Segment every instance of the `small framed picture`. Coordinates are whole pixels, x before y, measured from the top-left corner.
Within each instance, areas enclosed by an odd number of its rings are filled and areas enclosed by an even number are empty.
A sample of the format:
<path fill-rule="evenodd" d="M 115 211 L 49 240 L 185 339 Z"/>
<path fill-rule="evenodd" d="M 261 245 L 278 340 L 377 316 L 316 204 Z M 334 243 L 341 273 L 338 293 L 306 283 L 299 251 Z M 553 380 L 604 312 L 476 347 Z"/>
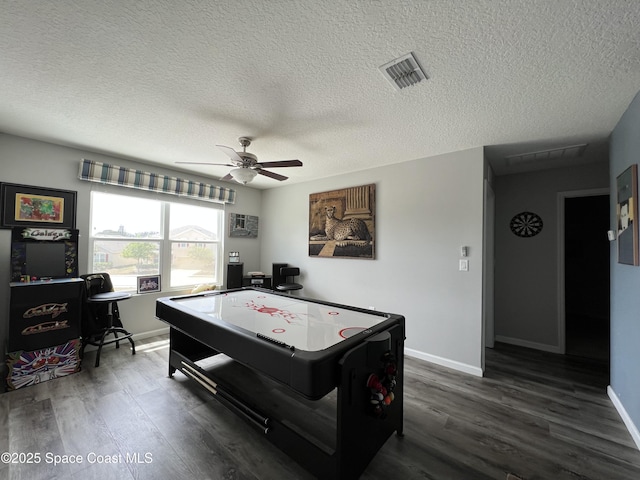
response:
<path fill-rule="evenodd" d="M 636 266 L 640 265 L 640 255 L 637 211 L 638 213 L 638 171 L 637 164 L 634 164 L 629 167 L 617 177 L 617 206 L 616 206 L 617 218 L 618 263 Z"/>
<path fill-rule="evenodd" d="M 229 236 L 234 237 L 257 238 L 258 236 L 259 217 L 250 215 L 230 213 L 229 218 Z"/>
<path fill-rule="evenodd" d="M 157 292 L 161 291 L 161 275 L 152 275 L 150 276 L 141 276 L 137 277 L 137 294 L 143 294 L 148 293 Z"/>

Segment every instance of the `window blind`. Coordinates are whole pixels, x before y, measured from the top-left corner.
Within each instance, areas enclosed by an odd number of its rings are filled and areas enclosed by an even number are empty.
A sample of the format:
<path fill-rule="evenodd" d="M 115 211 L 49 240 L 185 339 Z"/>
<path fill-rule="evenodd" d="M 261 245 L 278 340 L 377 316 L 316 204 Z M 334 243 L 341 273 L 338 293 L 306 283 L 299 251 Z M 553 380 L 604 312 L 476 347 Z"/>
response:
<path fill-rule="evenodd" d="M 137 189 L 163 193 L 218 203 L 235 203 L 235 190 L 199 182 L 122 167 L 101 162 L 83 159 L 80 166 L 79 177 L 82 180 Z"/>

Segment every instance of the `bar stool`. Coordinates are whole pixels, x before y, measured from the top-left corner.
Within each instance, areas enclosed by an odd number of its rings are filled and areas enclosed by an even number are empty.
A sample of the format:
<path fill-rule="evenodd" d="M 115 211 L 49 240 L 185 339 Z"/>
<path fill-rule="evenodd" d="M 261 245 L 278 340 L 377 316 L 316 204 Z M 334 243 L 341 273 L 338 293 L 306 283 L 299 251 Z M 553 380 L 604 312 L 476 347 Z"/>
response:
<path fill-rule="evenodd" d="M 131 298 L 131 294 L 122 292 L 115 292 L 108 273 L 81 275 L 85 282 L 85 307 L 86 314 L 83 319 L 82 330 L 82 344 L 80 354 L 81 359 L 87 345 L 98 346 L 95 364 L 95 368 L 99 365 L 102 346 L 114 343 L 118 349 L 120 341 L 127 340 L 131 343 L 132 355 L 135 355 L 135 344 L 132 338 L 132 334 L 123 327 L 119 313 L 118 302 Z M 113 334 L 114 339 L 106 340 L 106 336 Z M 118 336 L 119 332 L 123 336 Z"/>
<path fill-rule="evenodd" d="M 275 288 L 279 291 L 284 291 L 288 293 L 292 291 L 301 289 L 304 287 L 300 284 L 294 282 L 294 277 L 300 275 L 300 270 L 296 267 L 281 267 L 280 270 L 280 275 L 285 278 L 284 283 L 277 284 Z M 289 277 L 291 279 L 289 282 Z"/>

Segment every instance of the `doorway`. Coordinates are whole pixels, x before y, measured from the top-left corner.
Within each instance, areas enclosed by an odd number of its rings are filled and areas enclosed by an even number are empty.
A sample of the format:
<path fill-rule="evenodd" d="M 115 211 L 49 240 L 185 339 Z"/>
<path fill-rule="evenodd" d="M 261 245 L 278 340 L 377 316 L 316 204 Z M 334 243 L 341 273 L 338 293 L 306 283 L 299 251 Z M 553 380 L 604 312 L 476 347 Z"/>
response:
<path fill-rule="evenodd" d="M 564 297 L 565 327 L 565 354 L 609 362 L 610 328 L 609 306 L 610 298 L 610 247 L 606 232 L 610 229 L 609 211 L 609 195 L 599 194 L 586 196 L 566 197 L 564 203 Z"/>

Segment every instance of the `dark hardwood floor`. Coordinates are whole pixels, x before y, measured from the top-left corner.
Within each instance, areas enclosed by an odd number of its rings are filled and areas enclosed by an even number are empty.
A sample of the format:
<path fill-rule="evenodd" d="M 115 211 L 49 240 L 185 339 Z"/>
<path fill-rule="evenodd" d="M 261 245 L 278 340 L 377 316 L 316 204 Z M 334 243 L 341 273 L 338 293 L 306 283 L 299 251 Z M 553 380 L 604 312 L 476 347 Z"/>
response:
<path fill-rule="evenodd" d="M 610 357 L 610 322 L 608 318 L 597 317 L 585 315 L 566 314 L 566 353 L 571 355 L 589 358 L 608 362 Z"/>
<path fill-rule="evenodd" d="M 391 437 L 361 477 L 370 480 L 413 479 L 506 479 L 509 473 L 524 479 L 562 479 L 627 480 L 640 478 L 640 454 L 606 394 L 608 372 L 603 362 L 567 357 L 499 344 L 494 350 L 488 350 L 486 376 L 479 378 L 406 357 L 406 370 L 404 438 Z M 99 368 L 93 368 L 93 352 L 88 352 L 81 373 L 0 395 L 0 452 L 39 453 L 41 462 L 28 464 L 0 464 L 0 479 L 156 479 L 308 479 L 313 478 L 258 433 L 179 373 L 172 379 L 167 378 L 167 338 L 158 337 L 137 342 L 137 355 L 131 356 L 128 348 L 105 348 Z M 322 429 L 332 412 L 328 402 L 303 402 L 310 413 L 305 418 Z M 68 463 L 76 455 L 83 463 L 52 464 L 56 454 Z"/>

